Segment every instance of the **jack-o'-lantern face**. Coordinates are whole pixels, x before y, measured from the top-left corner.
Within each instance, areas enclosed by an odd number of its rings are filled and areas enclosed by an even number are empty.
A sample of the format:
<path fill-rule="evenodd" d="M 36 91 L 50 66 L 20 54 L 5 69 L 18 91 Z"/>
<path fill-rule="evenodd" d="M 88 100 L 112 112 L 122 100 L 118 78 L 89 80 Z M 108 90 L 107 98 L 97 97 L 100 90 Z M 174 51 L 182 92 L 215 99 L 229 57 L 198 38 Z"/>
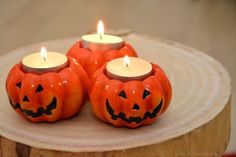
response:
<path fill-rule="evenodd" d="M 90 100 L 94 113 L 102 120 L 110 123 L 118 127 L 126 126 L 124 127 L 134 128 L 143 125 L 151 124 L 164 112 L 165 112 L 169 105 L 172 93 L 170 82 L 162 70 L 157 65 L 153 65 L 153 71 L 152 75 L 148 77 L 143 80 L 133 80 L 125 82 L 118 80 L 109 78 L 105 72 L 105 66 L 96 72 L 91 79 L 91 83 L 89 91 L 90 95 Z"/>
<path fill-rule="evenodd" d="M 11 104 L 14 109 L 23 114 L 24 114 L 29 117 L 36 118 L 40 117 L 44 115 L 48 115 L 46 116 L 52 115 L 53 111 L 53 110 L 57 108 L 57 99 L 54 95 L 51 101 L 46 105 L 40 104 L 33 105 L 33 102 L 31 101 L 35 101 L 34 100 L 30 98 L 32 97 L 23 94 L 23 98 L 19 100 L 21 101 L 20 102 L 15 104 L 14 103 L 10 101 Z M 41 84 L 38 84 L 38 85 L 35 91 L 36 95 L 38 94 L 39 95 L 44 89 Z M 15 85 L 19 88 L 20 90 L 21 88 L 21 82 L 20 82 Z M 34 106 L 38 106 L 35 109 L 31 107 Z M 28 109 L 24 108 L 28 106 Z M 31 85 L 32 89 L 34 86 L 32 87 Z"/>
<path fill-rule="evenodd" d="M 18 111 L 22 112 L 27 118 L 34 121 L 37 120 L 41 120 L 42 118 L 47 119 L 54 120 L 59 118 L 62 108 L 62 100 L 64 99 L 65 95 L 64 96 L 64 91 L 60 76 L 56 73 L 52 73 L 50 74 L 46 74 L 39 76 L 35 74 L 25 74 L 24 78 L 19 82 L 16 84 L 16 88 L 19 88 L 18 98 L 18 102 L 14 105 L 14 104 L 15 103 L 11 102 L 13 108 L 18 109 Z M 81 94 L 81 89 L 80 92 Z"/>
<path fill-rule="evenodd" d="M 111 106 L 108 99 L 106 101 L 106 106 L 107 112 L 112 116 L 110 117 L 114 120 L 117 120 L 119 118 L 129 124 L 135 122 L 137 124 L 138 124 L 149 118 L 150 119 L 152 119 L 156 117 L 162 108 L 162 99 L 160 102 L 151 112 L 147 111 L 143 114 L 140 116 L 133 116 L 127 117 L 125 113 L 124 112 L 120 112 L 116 115 L 114 110 Z M 134 103 L 132 107 L 131 112 L 139 112 L 140 109 L 141 111 L 140 105 L 136 103 Z M 123 93 L 124 93 L 124 91 L 120 92 Z"/>
<path fill-rule="evenodd" d="M 109 86 L 105 92 L 107 97 L 105 100 L 105 106 L 106 110 L 105 115 L 108 120 L 112 123 L 118 126 L 121 124 L 130 127 L 136 127 L 142 124 L 148 124 L 154 121 L 159 114 L 163 107 L 162 90 L 158 85 L 154 88 L 155 87 L 146 86 L 142 83 L 137 81 L 132 81 L 125 83 L 120 83 L 120 89 L 114 90 L 116 85 L 112 80 Z"/>
<path fill-rule="evenodd" d="M 7 78 L 6 83 L 6 88 L 10 103 L 17 113 L 28 119 L 33 122 L 40 122 L 44 121 L 49 122 L 54 122 L 61 119 L 65 119 L 75 115 L 86 101 L 87 97 L 88 77 L 86 73 L 80 65 L 76 62 L 77 61 L 68 56 L 69 65 L 64 69 L 58 72 L 50 72 L 42 74 L 27 73 L 23 71 L 20 64 L 15 65 L 11 70 Z"/>

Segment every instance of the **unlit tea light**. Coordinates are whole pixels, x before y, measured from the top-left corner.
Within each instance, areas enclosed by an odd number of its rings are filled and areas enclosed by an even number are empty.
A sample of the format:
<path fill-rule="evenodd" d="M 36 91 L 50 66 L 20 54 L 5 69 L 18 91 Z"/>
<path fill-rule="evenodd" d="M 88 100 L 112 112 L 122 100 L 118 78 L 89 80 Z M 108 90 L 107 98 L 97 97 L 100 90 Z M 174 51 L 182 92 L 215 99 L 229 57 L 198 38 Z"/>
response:
<path fill-rule="evenodd" d="M 143 59 L 135 57 L 130 57 L 126 56 L 123 58 L 118 58 L 111 61 L 107 63 L 106 68 L 106 72 L 108 77 L 124 81 L 135 80 L 142 80 L 146 78 L 151 75 L 152 71 L 152 64 L 147 61 Z"/>
<path fill-rule="evenodd" d="M 51 71 L 58 71 L 62 69 L 67 66 L 68 62 L 67 57 L 64 55 L 60 53 L 54 52 L 46 52 L 48 51 L 44 48 L 41 48 L 41 51 L 36 53 L 31 54 L 27 56 L 22 59 L 23 69 L 28 72 L 41 73 L 43 73 Z"/>
<path fill-rule="evenodd" d="M 97 28 L 97 34 L 91 34 L 83 35 L 81 38 L 82 44 L 84 48 L 87 48 L 93 51 L 106 51 L 112 49 L 118 49 L 122 47 L 123 43 L 123 39 L 117 36 L 104 34 L 104 27 L 102 21 L 99 21 Z"/>

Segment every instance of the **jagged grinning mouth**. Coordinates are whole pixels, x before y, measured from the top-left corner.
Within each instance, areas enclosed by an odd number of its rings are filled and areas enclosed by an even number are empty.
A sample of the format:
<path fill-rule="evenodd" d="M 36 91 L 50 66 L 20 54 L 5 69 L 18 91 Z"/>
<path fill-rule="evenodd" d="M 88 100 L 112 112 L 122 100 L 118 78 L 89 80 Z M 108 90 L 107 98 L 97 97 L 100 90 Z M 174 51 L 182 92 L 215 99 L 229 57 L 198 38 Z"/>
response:
<path fill-rule="evenodd" d="M 145 113 L 142 119 L 142 117 L 131 117 L 127 118 L 125 114 L 126 113 L 121 112 L 117 115 L 115 114 L 113 109 L 110 105 L 108 99 L 106 99 L 106 108 L 108 112 L 111 116 L 111 117 L 113 120 L 117 120 L 119 118 L 124 121 L 130 124 L 130 123 L 135 122 L 138 124 L 139 123 L 140 123 L 148 118 L 152 119 L 155 118 L 161 109 L 162 107 L 162 101 L 163 103 L 162 98 L 158 106 L 154 108 L 153 112 L 152 113 L 148 112 Z"/>
<path fill-rule="evenodd" d="M 51 115 L 52 113 L 51 111 L 56 108 L 57 104 L 57 100 L 56 97 L 53 97 L 53 99 L 50 104 L 45 108 L 47 109 L 45 109 L 41 107 L 38 108 L 37 112 L 31 111 L 33 110 L 22 109 L 21 105 L 18 103 L 14 105 L 10 100 L 10 102 L 12 106 L 15 110 L 18 109 L 22 112 L 23 112 L 28 116 L 32 116 L 30 117 L 36 118 L 45 114 L 46 115 Z"/>

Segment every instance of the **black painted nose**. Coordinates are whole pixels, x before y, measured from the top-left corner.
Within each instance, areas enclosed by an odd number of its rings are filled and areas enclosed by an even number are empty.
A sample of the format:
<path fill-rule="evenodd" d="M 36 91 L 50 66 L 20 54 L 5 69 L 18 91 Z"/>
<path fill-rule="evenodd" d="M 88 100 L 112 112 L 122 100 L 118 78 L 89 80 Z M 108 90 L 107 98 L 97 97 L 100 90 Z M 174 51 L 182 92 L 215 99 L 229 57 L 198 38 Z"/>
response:
<path fill-rule="evenodd" d="M 23 101 L 28 102 L 29 102 L 29 100 L 27 96 L 26 95 L 23 97 Z"/>
<path fill-rule="evenodd" d="M 139 110 L 141 108 L 135 103 L 132 109 L 135 110 Z"/>

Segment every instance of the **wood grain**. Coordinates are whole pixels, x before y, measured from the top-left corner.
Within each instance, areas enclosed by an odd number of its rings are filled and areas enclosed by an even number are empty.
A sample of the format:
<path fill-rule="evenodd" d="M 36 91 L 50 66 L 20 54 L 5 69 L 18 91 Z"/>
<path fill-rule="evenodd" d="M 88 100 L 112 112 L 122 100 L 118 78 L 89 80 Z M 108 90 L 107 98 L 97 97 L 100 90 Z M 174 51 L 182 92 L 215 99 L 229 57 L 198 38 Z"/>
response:
<path fill-rule="evenodd" d="M 174 42 L 151 38 L 147 36 L 136 34 L 132 34 L 124 38 L 136 48 L 140 56 L 152 62 L 158 63 L 166 72 L 172 84 L 173 90 L 173 98 L 168 111 L 154 124 L 136 129 L 118 128 L 103 123 L 93 116 L 88 103 L 79 115 L 69 120 L 51 124 L 44 123 L 34 124 L 18 117 L 12 110 L 8 102 L 7 97 L 5 92 L 0 95 L 1 102 L 0 105 L 0 130 L 3 137 L 1 138 L 2 154 L 6 153 L 8 149 L 13 151 L 9 153 L 24 153 L 33 156 L 137 156 L 144 156 L 145 153 L 151 156 L 217 156 L 223 153 L 228 143 L 230 126 L 230 99 L 231 91 L 230 78 L 227 72 L 221 64 L 205 54 L 199 51 Z M 0 63 L 2 68 L 3 74 L 0 78 L 0 85 L 1 91 L 3 91 L 5 78 L 11 66 L 27 54 L 35 50 L 41 45 L 45 45 L 48 49 L 52 49 L 60 52 L 64 52 L 78 39 L 69 39 L 45 42 L 32 45 L 15 50 L 0 58 Z"/>
<path fill-rule="evenodd" d="M 74 157 L 99 157 L 103 156 L 110 157 L 116 156 L 117 157 L 132 157 L 130 156 L 139 157 L 147 156 L 152 157 L 153 156 L 168 157 L 184 157 L 189 156 L 193 157 L 197 156 L 206 157 L 220 157 L 224 152 L 227 147 L 229 141 L 230 135 L 230 103 L 228 102 L 224 109 L 215 119 L 204 125 L 200 127 L 195 129 L 191 132 L 181 136 L 157 144 L 149 145 L 141 147 L 119 151 L 93 152 L 81 152 L 77 153 L 58 151 L 42 149 L 37 148 L 14 142 L 1 136 L 1 149 L 3 153 L 1 153 L 2 157 L 8 156 L 11 157 Z"/>

